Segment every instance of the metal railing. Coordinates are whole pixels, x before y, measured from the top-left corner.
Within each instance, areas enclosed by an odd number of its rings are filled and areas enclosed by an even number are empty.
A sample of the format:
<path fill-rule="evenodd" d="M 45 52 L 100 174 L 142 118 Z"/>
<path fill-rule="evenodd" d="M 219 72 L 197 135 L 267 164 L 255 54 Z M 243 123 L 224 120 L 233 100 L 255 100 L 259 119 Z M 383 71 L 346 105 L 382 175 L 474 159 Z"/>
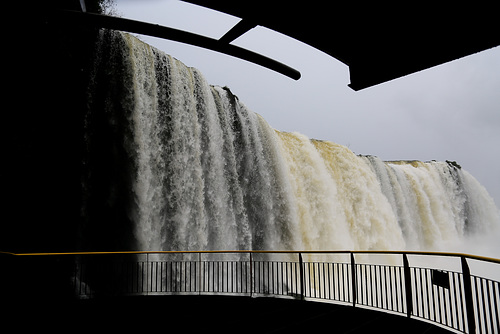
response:
<path fill-rule="evenodd" d="M 211 295 L 226 294 L 252 296 L 269 296 L 321 301 L 374 309 L 407 316 L 434 323 L 453 331 L 468 333 L 500 333 L 499 307 L 500 303 L 500 260 L 457 253 L 348 251 L 227 251 L 187 252 L 115 252 L 10 254 L 22 256 L 58 259 L 52 262 L 60 266 L 62 262 L 70 264 L 65 273 L 71 277 L 71 289 L 78 298 L 99 298 L 105 296 L 129 295 L 196 294 Z M 471 274 L 471 263 L 474 270 Z M 418 265 L 409 265 L 414 262 Z"/>

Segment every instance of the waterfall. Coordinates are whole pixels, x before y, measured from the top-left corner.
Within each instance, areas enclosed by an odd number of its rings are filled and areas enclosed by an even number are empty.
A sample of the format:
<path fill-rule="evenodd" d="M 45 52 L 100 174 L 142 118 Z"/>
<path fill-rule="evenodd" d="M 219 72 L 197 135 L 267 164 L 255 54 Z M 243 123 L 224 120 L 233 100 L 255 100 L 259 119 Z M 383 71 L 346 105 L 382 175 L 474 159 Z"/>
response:
<path fill-rule="evenodd" d="M 200 72 L 127 34 L 103 30 L 96 51 L 95 67 L 89 87 L 87 126 L 88 156 L 84 181 L 87 192 L 82 211 L 89 217 L 86 238 L 105 229 L 104 224 L 112 224 L 107 233 L 114 236 L 127 235 L 128 248 L 146 250 L 236 250 L 240 249 L 317 250 L 361 249 L 365 250 L 404 249 L 442 250 L 470 235 L 499 229 L 500 223 L 498 210 L 486 190 L 467 172 L 452 162 L 382 161 L 376 157 L 356 155 L 346 147 L 327 141 L 313 140 L 297 133 L 286 133 L 275 130 L 259 115 L 249 110 L 228 88 L 209 85 Z M 109 212 L 106 222 L 92 223 L 104 208 Z M 100 168 L 107 168 L 106 176 L 97 177 Z M 97 190 L 104 190 L 105 196 L 96 196 Z"/>

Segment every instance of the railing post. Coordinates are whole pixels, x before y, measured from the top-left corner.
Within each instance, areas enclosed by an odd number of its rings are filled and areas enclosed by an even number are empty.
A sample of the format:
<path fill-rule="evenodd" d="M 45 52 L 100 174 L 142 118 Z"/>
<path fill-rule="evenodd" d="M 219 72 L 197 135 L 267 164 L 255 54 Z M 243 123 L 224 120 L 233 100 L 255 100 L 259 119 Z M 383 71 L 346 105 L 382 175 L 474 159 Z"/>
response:
<path fill-rule="evenodd" d="M 351 252 L 350 254 L 351 262 L 351 277 L 352 283 L 351 281 L 352 289 L 353 307 L 357 306 L 356 305 L 357 297 L 357 288 L 356 269 L 356 265 L 354 255 L 355 254 Z"/>
<path fill-rule="evenodd" d="M 407 317 L 410 318 L 413 310 L 412 290 L 411 283 L 411 276 L 409 264 L 408 260 L 407 255 L 403 253 L 403 257 L 404 275 L 405 283 L 406 301 Z"/>
<path fill-rule="evenodd" d="M 300 292 L 301 296 L 301 300 L 304 300 L 304 276 L 303 259 L 301 253 L 299 253 L 299 261 L 300 279 L 300 285 L 301 287 Z"/>
<path fill-rule="evenodd" d="M 465 299 L 466 308 L 468 325 L 468 329 L 469 333 L 475 333 L 476 331 L 475 318 L 473 301 L 472 288 L 471 278 L 470 274 L 470 270 L 465 257 L 463 255 L 461 258 L 461 263 L 462 269 Z"/>

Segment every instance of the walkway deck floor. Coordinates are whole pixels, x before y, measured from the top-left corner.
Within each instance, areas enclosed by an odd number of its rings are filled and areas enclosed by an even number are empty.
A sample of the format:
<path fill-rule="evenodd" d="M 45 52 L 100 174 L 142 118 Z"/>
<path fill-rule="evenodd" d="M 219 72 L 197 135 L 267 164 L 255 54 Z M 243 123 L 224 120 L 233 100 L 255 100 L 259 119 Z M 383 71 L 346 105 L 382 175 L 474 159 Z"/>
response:
<path fill-rule="evenodd" d="M 34 305 L 15 313 L 20 316 L 16 322 L 16 329 L 50 329 L 54 332 L 70 332 L 74 329 L 80 332 L 120 333 L 124 331 L 128 333 L 165 333 L 170 332 L 189 333 L 279 333 L 394 333 L 415 334 L 419 333 L 434 334 L 450 332 L 442 328 L 421 321 L 387 313 L 325 303 L 273 298 L 258 298 L 223 296 L 138 296 L 100 300 L 85 300 L 56 305 Z"/>

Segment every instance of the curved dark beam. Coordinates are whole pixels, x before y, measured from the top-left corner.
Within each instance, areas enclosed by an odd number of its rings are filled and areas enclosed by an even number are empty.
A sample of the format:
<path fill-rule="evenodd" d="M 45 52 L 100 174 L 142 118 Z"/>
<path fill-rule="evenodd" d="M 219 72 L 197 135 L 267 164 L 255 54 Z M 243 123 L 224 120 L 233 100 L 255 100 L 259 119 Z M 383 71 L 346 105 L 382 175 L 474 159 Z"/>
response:
<path fill-rule="evenodd" d="M 280 73 L 297 81 L 301 76 L 300 72 L 282 63 L 262 55 L 237 46 L 231 45 L 224 42 L 196 34 L 172 28 L 134 20 L 97 14 L 63 10 L 49 13 L 50 19 L 66 24 L 73 24 L 112 29 L 156 37 L 192 45 L 218 52 L 251 62 Z"/>
<path fill-rule="evenodd" d="M 410 2 L 399 4 L 374 2 L 361 5 L 355 1 L 343 1 L 332 4 L 327 1 L 289 2 L 272 5 L 266 0 L 239 1 L 229 0 L 182 0 L 187 2 L 234 16 L 291 37 L 327 54 L 348 66 L 350 74 L 350 87 L 355 90 L 363 89 L 461 58 L 494 47 L 500 46 L 500 38 L 497 11 L 493 3 L 476 2 L 455 4 L 449 6 L 433 5 L 417 2 Z"/>

